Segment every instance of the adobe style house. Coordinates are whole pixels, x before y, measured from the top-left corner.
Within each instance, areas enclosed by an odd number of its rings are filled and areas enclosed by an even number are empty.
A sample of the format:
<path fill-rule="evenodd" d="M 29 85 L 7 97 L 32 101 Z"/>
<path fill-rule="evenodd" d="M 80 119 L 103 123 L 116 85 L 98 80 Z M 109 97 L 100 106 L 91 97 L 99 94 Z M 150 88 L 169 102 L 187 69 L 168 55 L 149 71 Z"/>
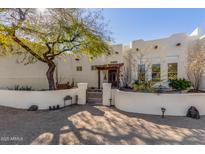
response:
<path fill-rule="evenodd" d="M 107 82 L 112 83 L 112 87 L 121 87 L 132 82 L 138 78 L 138 74 L 140 73 L 144 74 L 144 79 L 149 80 L 155 80 L 164 83 L 169 79 L 174 76 L 174 78 L 187 78 L 187 72 L 186 68 L 188 52 L 191 48 L 194 50 L 197 46 L 205 44 L 205 39 L 202 35 L 199 28 L 197 28 L 190 34 L 182 33 L 174 34 L 166 38 L 153 40 L 149 41 L 139 40 L 132 41 L 129 46 L 120 44 L 116 45 L 112 45 L 112 53 L 109 55 L 104 55 L 90 61 L 87 56 L 83 55 L 72 56 L 66 57 L 62 57 L 56 60 L 57 69 L 55 78 L 60 83 L 74 82 L 75 83 L 84 82 L 88 83 L 88 87 L 93 87 L 102 88 L 102 83 Z M 40 62 L 32 64 L 25 65 L 17 62 L 17 60 L 21 60 L 22 57 L 0 57 L 0 89 L 12 88 L 16 85 L 32 86 L 33 89 L 47 89 L 48 85 L 45 73 L 47 69 L 46 65 Z M 201 81 L 201 89 L 205 89 L 205 76 Z"/>

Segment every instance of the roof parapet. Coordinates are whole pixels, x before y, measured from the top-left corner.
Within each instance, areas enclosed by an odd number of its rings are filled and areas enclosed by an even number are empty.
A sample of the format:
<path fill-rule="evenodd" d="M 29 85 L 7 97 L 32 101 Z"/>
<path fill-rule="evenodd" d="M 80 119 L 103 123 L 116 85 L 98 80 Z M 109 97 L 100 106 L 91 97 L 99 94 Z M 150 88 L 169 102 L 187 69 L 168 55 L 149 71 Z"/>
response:
<path fill-rule="evenodd" d="M 202 36 L 202 30 L 198 27 L 194 29 L 194 31 L 188 36 Z"/>

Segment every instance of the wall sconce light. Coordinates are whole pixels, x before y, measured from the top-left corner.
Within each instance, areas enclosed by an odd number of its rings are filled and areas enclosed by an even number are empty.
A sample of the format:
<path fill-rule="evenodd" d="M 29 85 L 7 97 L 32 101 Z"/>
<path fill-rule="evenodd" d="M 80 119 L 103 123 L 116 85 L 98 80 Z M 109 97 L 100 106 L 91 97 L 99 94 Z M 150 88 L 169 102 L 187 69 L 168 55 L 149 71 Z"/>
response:
<path fill-rule="evenodd" d="M 160 117 L 164 118 L 164 114 L 166 110 L 167 109 L 163 107 L 161 108 L 162 114 L 162 116 Z"/>

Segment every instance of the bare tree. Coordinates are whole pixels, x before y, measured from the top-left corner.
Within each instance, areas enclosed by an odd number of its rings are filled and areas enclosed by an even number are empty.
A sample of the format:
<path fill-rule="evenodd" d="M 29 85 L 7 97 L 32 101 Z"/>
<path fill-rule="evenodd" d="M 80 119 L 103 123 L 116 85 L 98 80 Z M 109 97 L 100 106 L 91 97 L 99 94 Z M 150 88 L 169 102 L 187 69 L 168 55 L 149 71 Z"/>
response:
<path fill-rule="evenodd" d="M 145 46 L 141 48 L 132 49 L 128 56 L 127 57 L 123 57 L 128 61 L 129 61 L 129 64 L 132 69 L 131 71 L 135 72 L 136 73 L 137 71 L 138 76 L 139 77 L 137 77 L 139 81 L 145 80 L 149 80 L 149 73 L 152 66 L 152 53 L 148 52 L 153 49 L 154 45 L 153 43 L 149 43 Z M 144 67 L 144 70 L 140 70 L 139 66 L 140 67 Z M 144 72 L 141 72 L 142 71 Z"/>
<path fill-rule="evenodd" d="M 198 47 L 189 49 L 188 53 L 187 62 L 187 74 L 188 78 L 192 83 L 193 87 L 195 90 L 199 90 L 200 86 L 200 82 L 205 69 L 205 50 L 199 45 L 201 44 L 197 44 L 197 46 Z"/>

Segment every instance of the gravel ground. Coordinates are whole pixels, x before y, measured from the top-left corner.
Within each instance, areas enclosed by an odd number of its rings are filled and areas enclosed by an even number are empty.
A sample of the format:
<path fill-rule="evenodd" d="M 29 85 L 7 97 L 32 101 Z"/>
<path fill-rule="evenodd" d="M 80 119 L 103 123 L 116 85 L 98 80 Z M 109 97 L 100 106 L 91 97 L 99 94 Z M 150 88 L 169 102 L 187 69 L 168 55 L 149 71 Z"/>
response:
<path fill-rule="evenodd" d="M 74 105 L 60 110 L 52 111 L 40 111 L 34 112 L 4 107 L 0 107 L 0 144 L 205 144 L 205 116 L 201 116 L 201 120 L 196 120 L 184 117 L 167 116 L 163 119 L 159 116 L 139 114 L 128 113 L 117 110 L 113 107 L 97 106 L 86 105 L 82 106 L 78 105 Z"/>

